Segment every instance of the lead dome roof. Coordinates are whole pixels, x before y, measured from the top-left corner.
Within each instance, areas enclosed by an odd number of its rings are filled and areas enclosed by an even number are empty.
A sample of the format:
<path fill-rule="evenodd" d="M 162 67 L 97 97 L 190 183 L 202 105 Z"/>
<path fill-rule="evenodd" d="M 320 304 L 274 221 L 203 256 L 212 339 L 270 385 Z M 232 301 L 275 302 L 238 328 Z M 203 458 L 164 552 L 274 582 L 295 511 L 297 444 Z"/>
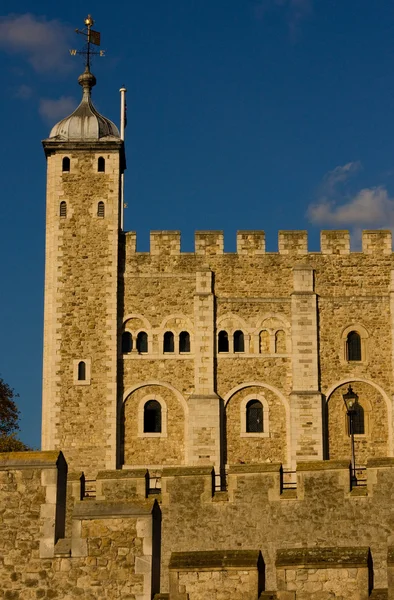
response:
<path fill-rule="evenodd" d="M 78 79 L 79 84 L 83 87 L 83 96 L 81 102 L 74 112 L 69 116 L 63 119 L 54 126 L 50 132 L 49 139 L 55 139 L 61 141 L 94 141 L 106 139 L 120 138 L 119 130 L 114 123 L 99 113 L 95 108 L 91 99 L 91 89 L 96 83 L 96 78 L 86 66 L 85 72 Z"/>

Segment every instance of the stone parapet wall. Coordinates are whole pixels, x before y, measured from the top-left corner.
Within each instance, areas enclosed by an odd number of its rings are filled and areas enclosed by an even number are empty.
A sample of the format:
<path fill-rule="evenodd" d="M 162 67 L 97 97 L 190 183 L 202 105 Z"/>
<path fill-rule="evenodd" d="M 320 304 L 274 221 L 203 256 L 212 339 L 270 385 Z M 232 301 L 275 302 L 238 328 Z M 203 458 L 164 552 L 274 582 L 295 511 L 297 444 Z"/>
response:
<path fill-rule="evenodd" d="M 181 231 L 151 231 L 150 238 L 150 251 L 152 255 L 167 254 L 174 256 L 181 252 Z M 342 255 L 350 253 L 350 235 L 348 230 L 325 230 L 321 232 L 320 249 L 321 253 L 326 255 L 337 254 Z M 278 231 L 278 252 L 287 255 L 306 255 L 308 251 L 308 231 Z M 266 253 L 265 232 L 261 230 L 237 231 L 237 253 L 244 255 L 256 256 Z M 390 254 L 392 250 L 391 230 L 364 230 L 362 234 L 362 251 L 367 254 L 379 253 Z M 222 231 L 195 231 L 195 254 L 200 255 L 209 255 L 224 254 L 224 235 Z M 136 232 L 126 232 L 127 247 L 130 252 L 136 252 Z"/>

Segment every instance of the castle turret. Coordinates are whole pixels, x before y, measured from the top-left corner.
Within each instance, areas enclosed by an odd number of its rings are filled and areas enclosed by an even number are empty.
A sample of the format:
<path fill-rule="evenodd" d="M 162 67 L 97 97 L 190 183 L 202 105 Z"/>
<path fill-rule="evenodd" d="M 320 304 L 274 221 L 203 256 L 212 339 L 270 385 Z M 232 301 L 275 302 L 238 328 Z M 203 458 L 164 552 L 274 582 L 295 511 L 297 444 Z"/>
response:
<path fill-rule="evenodd" d="M 116 467 L 117 303 L 118 241 L 120 218 L 120 182 L 124 164 L 124 146 L 116 126 L 96 110 L 91 99 L 91 89 L 97 83 L 88 65 L 78 80 L 83 89 L 82 101 L 74 112 L 54 126 L 48 139 L 43 141 L 47 162 L 46 264 L 45 283 L 44 348 L 42 447 L 46 450 L 62 448 L 72 468 L 92 470 Z"/>

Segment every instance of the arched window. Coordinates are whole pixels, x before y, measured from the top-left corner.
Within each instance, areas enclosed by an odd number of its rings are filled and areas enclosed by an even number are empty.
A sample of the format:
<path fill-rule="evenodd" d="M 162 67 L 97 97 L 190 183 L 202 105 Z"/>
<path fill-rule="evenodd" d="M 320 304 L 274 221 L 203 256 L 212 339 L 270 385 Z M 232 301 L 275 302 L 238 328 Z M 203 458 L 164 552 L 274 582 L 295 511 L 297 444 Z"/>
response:
<path fill-rule="evenodd" d="M 365 433 L 365 429 L 364 410 L 362 406 L 358 403 L 356 403 L 354 411 L 352 417 L 353 433 L 361 435 Z"/>
<path fill-rule="evenodd" d="M 255 399 L 252 399 L 247 403 L 246 408 L 246 433 L 261 433 L 264 431 L 263 412 L 263 406 L 261 402 Z"/>
<path fill-rule="evenodd" d="M 229 352 L 229 346 L 228 333 L 223 330 L 219 332 L 218 337 L 218 352 L 221 353 Z"/>
<path fill-rule="evenodd" d="M 68 157 L 64 157 L 62 161 L 62 171 L 65 172 L 70 172 L 70 158 Z"/>
<path fill-rule="evenodd" d="M 162 423 L 161 406 L 159 402 L 155 400 L 149 400 L 144 406 L 144 433 L 161 433 L 162 429 Z"/>
<path fill-rule="evenodd" d="M 361 339 L 359 334 L 355 331 L 351 331 L 347 337 L 347 343 L 346 347 L 347 351 L 347 361 L 362 361 L 361 352 Z"/>
<path fill-rule="evenodd" d="M 129 353 L 132 351 L 133 343 L 132 339 L 132 335 L 130 332 L 126 331 L 122 333 L 122 353 L 125 354 Z"/>
<path fill-rule="evenodd" d="M 167 331 L 164 335 L 163 342 L 163 352 L 168 353 L 170 353 L 174 352 L 174 335 L 171 331 Z"/>
<path fill-rule="evenodd" d="M 179 335 L 179 352 L 183 352 L 186 353 L 190 352 L 190 336 L 188 332 L 184 331 L 182 331 Z"/>
<path fill-rule="evenodd" d="M 269 354 L 270 352 L 270 335 L 268 331 L 264 330 L 260 332 L 259 340 L 260 344 L 259 349 L 261 354 Z"/>
<path fill-rule="evenodd" d="M 238 330 L 234 332 L 233 336 L 234 348 L 234 352 L 244 352 L 245 347 L 244 344 L 244 335 L 242 331 Z"/>
<path fill-rule="evenodd" d="M 101 218 L 104 218 L 105 216 L 105 206 L 103 201 L 99 201 L 97 207 L 97 216 Z"/>
<path fill-rule="evenodd" d="M 105 172 L 105 159 L 103 157 L 99 157 L 98 160 L 98 172 Z"/>
<path fill-rule="evenodd" d="M 278 330 L 275 334 L 275 353 L 280 354 L 285 354 L 286 352 L 286 341 L 285 332 L 282 330 Z"/>
<path fill-rule="evenodd" d="M 78 364 L 78 381 L 85 381 L 86 379 L 86 364 L 84 361 L 80 361 Z"/>
<path fill-rule="evenodd" d="M 62 201 L 60 202 L 60 206 L 59 213 L 61 218 L 66 218 L 67 216 L 67 205 L 66 201 Z"/>
<path fill-rule="evenodd" d="M 147 353 L 148 351 L 148 336 L 146 332 L 142 331 L 138 333 L 137 338 L 137 348 L 138 352 L 143 353 Z"/>

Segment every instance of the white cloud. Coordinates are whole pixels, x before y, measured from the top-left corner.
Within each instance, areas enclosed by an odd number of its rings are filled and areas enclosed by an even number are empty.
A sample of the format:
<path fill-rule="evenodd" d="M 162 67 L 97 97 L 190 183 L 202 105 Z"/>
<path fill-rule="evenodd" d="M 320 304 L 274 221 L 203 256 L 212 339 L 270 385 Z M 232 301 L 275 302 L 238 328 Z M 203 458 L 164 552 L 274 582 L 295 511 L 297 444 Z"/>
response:
<path fill-rule="evenodd" d="M 40 17 L 27 13 L 28 14 L 0 16 L 0 49 L 12 54 L 19 54 L 26 57 L 28 61 L 37 72 L 46 72 L 54 70 L 68 71 L 74 66 L 69 54 L 69 46 L 68 39 L 71 29 L 57 20 L 48 20 L 44 17 Z"/>
<path fill-rule="evenodd" d="M 339 205 L 334 201 L 330 201 L 324 200 L 312 205 L 308 208 L 308 215 L 312 223 L 319 225 L 331 225 L 340 227 L 359 228 L 367 227 L 368 228 L 394 227 L 394 198 L 390 197 L 387 191 L 384 187 L 378 187 L 374 188 L 366 188 L 361 190 L 353 197 L 343 204 Z"/>
<path fill-rule="evenodd" d="M 307 208 L 307 216 L 312 223 L 321 226 L 347 227 L 355 231 L 364 228 L 394 227 L 394 198 L 390 197 L 387 189 L 383 186 L 362 189 L 351 196 L 342 194 L 337 188 L 344 183 L 361 168 L 361 164 L 357 162 L 350 162 L 345 165 L 337 167 L 323 178 L 318 200 Z"/>
<path fill-rule="evenodd" d="M 321 186 L 321 190 L 324 194 L 328 194 L 332 193 L 337 185 L 346 181 L 353 175 L 357 173 L 361 168 L 361 164 L 358 160 L 353 162 L 350 162 L 342 166 L 337 166 L 334 170 L 330 171 L 324 176 L 323 181 Z"/>
<path fill-rule="evenodd" d="M 41 98 L 39 106 L 39 112 L 43 119 L 51 124 L 55 124 L 55 122 L 67 116 L 75 110 L 77 103 L 74 98 L 67 96 L 62 96 L 57 99 Z"/>

